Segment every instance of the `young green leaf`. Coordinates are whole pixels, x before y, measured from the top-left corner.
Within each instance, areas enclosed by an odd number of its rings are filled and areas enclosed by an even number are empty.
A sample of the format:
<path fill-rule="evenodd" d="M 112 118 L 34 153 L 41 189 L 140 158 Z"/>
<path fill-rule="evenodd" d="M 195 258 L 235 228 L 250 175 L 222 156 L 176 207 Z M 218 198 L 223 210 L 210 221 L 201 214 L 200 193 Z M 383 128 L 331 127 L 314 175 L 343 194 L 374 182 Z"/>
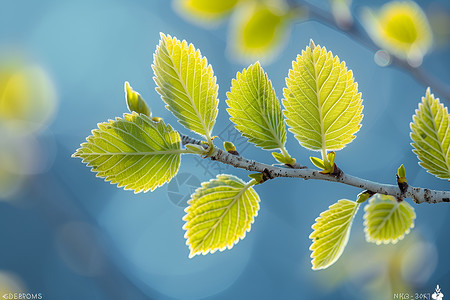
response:
<path fill-rule="evenodd" d="M 325 168 L 325 166 L 323 160 L 319 158 L 311 156 L 310 159 L 313 164 L 318 168 L 322 170 L 326 169 Z"/>
<path fill-rule="evenodd" d="M 239 154 L 235 146 L 232 142 L 226 141 L 223 143 L 224 147 L 225 151 L 226 151 L 231 154 L 235 155 L 239 155 Z"/>
<path fill-rule="evenodd" d="M 151 112 L 150 109 L 145 101 L 141 96 L 140 94 L 134 91 L 128 82 L 125 82 L 125 96 L 127 104 L 127 106 L 130 112 L 136 111 L 134 112 L 141 113 L 149 117 L 151 116 Z"/>
<path fill-rule="evenodd" d="M 366 240 L 369 242 L 374 242 L 378 245 L 382 243 L 386 244 L 391 243 L 395 244 L 399 240 L 403 239 L 405 234 L 409 233 L 410 229 L 414 227 L 414 221 L 416 217 L 414 208 L 405 201 L 398 202 L 394 197 L 380 194 L 377 194 L 371 198 L 365 208 L 364 223 L 366 235 Z"/>
<path fill-rule="evenodd" d="M 256 184 L 259 184 L 263 182 L 264 182 L 264 174 L 262 173 L 252 173 L 247 176 L 253 179 L 258 183 Z"/>
<path fill-rule="evenodd" d="M 285 149 L 282 150 L 286 151 L 286 152 L 282 153 L 272 152 L 272 156 L 279 162 L 283 164 L 289 165 L 294 166 L 292 165 L 296 164 L 296 159 L 291 157 L 289 155 Z"/>
<path fill-rule="evenodd" d="M 203 155 L 207 155 L 207 150 L 203 147 L 201 145 L 193 144 L 186 144 L 185 147 L 189 152 L 189 153 Z"/>
<path fill-rule="evenodd" d="M 402 179 L 403 179 L 403 177 L 406 182 L 406 173 L 404 165 L 402 164 L 398 169 L 397 176 Z"/>
<path fill-rule="evenodd" d="M 202 187 L 198 188 L 189 201 L 189 205 L 185 210 L 187 214 L 183 218 L 186 222 L 182 229 L 186 230 L 185 237 L 190 249 L 190 257 L 200 254 L 213 253 L 218 250 L 222 251 L 227 248 L 231 249 L 239 240 L 244 238 L 246 233 L 250 228 L 259 210 L 259 197 L 252 187 L 256 182 L 253 180 L 247 184 L 235 176 L 222 174 L 207 182 L 202 183 Z"/>
<path fill-rule="evenodd" d="M 127 190 L 133 190 L 137 193 L 143 191 L 153 190 L 169 181 L 175 176 L 179 169 L 181 150 L 180 135 L 162 120 L 157 123 L 144 115 L 133 112 L 133 114 L 124 114 L 124 118 L 117 118 L 108 122 L 98 124 L 98 129 L 92 130 L 92 134 L 72 156 L 80 158 L 100 177 Z"/>
<path fill-rule="evenodd" d="M 429 87 L 426 92 L 426 96 L 422 98 L 422 103 L 420 103 L 418 109 L 414 112 L 416 113 L 413 117 L 413 122 L 409 125 L 412 131 L 410 135 L 413 142 L 411 145 L 415 148 L 413 151 L 421 162 L 418 163 L 430 173 L 441 179 L 450 179 L 450 117 L 448 113 L 447 107 L 440 103 L 439 99 L 434 97 Z"/>
<path fill-rule="evenodd" d="M 292 68 L 286 81 L 287 86 L 284 90 L 283 104 L 285 108 L 284 113 L 287 118 L 286 122 L 302 146 L 311 150 L 322 151 L 323 156 L 327 150 L 339 150 L 343 148 L 355 138 L 355 134 L 361 127 L 360 123 L 363 117 L 362 112 L 363 107 L 361 95 L 357 90 L 357 84 L 354 80 L 352 71 L 348 71 L 346 65 L 324 47 L 317 46 L 311 41 L 310 46 L 303 51 L 292 64 Z"/>
<path fill-rule="evenodd" d="M 236 124 L 236 128 L 255 145 L 264 149 L 283 149 L 286 139 L 286 131 L 284 121 L 279 102 L 271 83 L 258 61 L 241 72 L 243 73 L 237 73 L 237 78 L 232 80 L 231 92 L 227 93 L 228 100 L 226 100 L 229 107 L 227 110 L 231 117 L 231 121 Z"/>
<path fill-rule="evenodd" d="M 218 111 L 218 86 L 211 65 L 208 65 L 207 59 L 201 55 L 200 50 L 196 50 L 192 44 L 188 45 L 186 41 L 181 41 L 168 35 L 161 34 L 161 39 L 154 56 L 154 62 L 152 66 L 155 75 L 154 80 L 158 87 L 156 89 L 166 104 L 166 108 L 170 110 L 178 119 L 179 123 L 187 128 L 205 137 L 210 143 L 211 137 L 211 132 L 215 123 Z"/>
<path fill-rule="evenodd" d="M 321 213 L 320 217 L 316 218 L 316 222 L 312 227 L 314 230 L 309 237 L 313 242 L 309 249 L 313 251 L 311 255 L 313 268 L 314 270 L 325 269 L 337 261 L 343 252 L 349 238 L 352 222 L 359 206 L 356 202 L 344 199 L 343 199 L 330 206 L 328 210 Z"/>
<path fill-rule="evenodd" d="M 367 190 L 365 190 L 363 191 L 357 195 L 357 200 L 356 202 L 360 204 L 366 201 L 375 194 L 374 193 L 374 192 Z"/>

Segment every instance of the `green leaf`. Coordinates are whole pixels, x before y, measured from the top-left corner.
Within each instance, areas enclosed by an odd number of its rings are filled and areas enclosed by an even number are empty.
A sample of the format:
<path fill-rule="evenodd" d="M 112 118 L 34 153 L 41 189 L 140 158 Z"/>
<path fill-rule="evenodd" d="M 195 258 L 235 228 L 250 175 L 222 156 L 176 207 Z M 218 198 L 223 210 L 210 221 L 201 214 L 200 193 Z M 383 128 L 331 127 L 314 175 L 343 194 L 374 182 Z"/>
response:
<path fill-rule="evenodd" d="M 397 176 L 400 178 L 406 178 L 406 173 L 404 165 L 402 164 L 398 169 Z"/>
<path fill-rule="evenodd" d="M 232 80 L 231 92 L 227 93 L 228 100 L 226 100 L 229 107 L 227 110 L 231 117 L 231 121 L 236 124 L 236 128 L 255 145 L 264 149 L 279 149 L 283 148 L 286 140 L 286 131 L 284 121 L 279 102 L 271 83 L 258 61 L 242 71 L 242 73 L 237 72 L 237 78 Z"/>
<path fill-rule="evenodd" d="M 438 98 L 435 98 L 428 87 L 425 98 L 423 97 L 418 109 L 413 117 L 413 121 L 410 125 L 412 131 L 410 135 L 413 142 L 411 145 L 415 148 L 413 151 L 421 162 L 418 163 L 430 173 L 441 179 L 450 179 L 450 118 L 448 112 L 447 107 L 440 103 Z"/>
<path fill-rule="evenodd" d="M 218 111 L 218 86 L 211 65 L 208 65 L 207 59 L 201 55 L 200 50 L 196 50 L 192 44 L 188 45 L 186 41 L 181 41 L 168 35 L 161 34 L 161 39 L 154 56 L 154 62 L 152 66 L 155 75 L 154 80 L 158 87 L 156 89 L 166 104 L 166 108 L 170 110 L 178 119 L 183 126 L 211 140 L 211 132 L 215 123 Z"/>
<path fill-rule="evenodd" d="M 187 214 L 183 218 L 186 222 L 183 229 L 186 230 L 185 237 L 190 249 L 190 257 L 200 254 L 213 253 L 218 250 L 222 251 L 227 248 L 231 249 L 239 240 L 244 238 L 247 231 L 250 231 L 250 227 L 258 213 L 260 200 L 258 195 L 251 186 L 255 183 L 254 179 L 247 184 L 235 176 L 222 174 L 207 182 L 202 183 L 202 187 L 197 189 L 188 202 L 189 206 L 185 210 Z"/>
<path fill-rule="evenodd" d="M 252 173 L 247 176 L 255 180 L 258 184 L 263 182 L 264 180 L 264 174 L 262 173 Z"/>
<path fill-rule="evenodd" d="M 337 261 L 343 252 L 349 238 L 351 226 L 355 215 L 359 206 L 356 202 L 345 199 L 343 199 L 330 206 L 328 210 L 321 213 L 319 217 L 315 219 L 316 223 L 312 226 L 313 232 L 309 237 L 313 242 L 309 249 L 313 251 L 311 255 L 313 268 L 315 270 L 321 269 L 325 269 Z"/>
<path fill-rule="evenodd" d="M 206 149 L 200 145 L 194 144 L 186 144 L 185 147 L 189 152 L 189 153 L 202 155 L 206 155 L 207 153 Z"/>
<path fill-rule="evenodd" d="M 432 45 L 432 31 L 426 16 L 418 4 L 412 1 L 390 1 L 381 7 L 378 11 L 366 9 L 362 16 L 363 23 L 369 35 L 380 48 L 384 49 L 400 58 L 408 60 L 411 65 L 416 66 L 420 65 L 422 61 L 422 57 L 428 52 Z"/>
<path fill-rule="evenodd" d="M 375 194 L 371 191 L 365 190 L 363 191 L 357 195 L 357 200 L 356 202 L 360 204 L 366 201 Z"/>
<path fill-rule="evenodd" d="M 359 130 L 363 110 L 361 95 L 357 90 L 357 84 L 354 80 L 352 71 L 348 71 L 344 62 L 340 62 L 339 58 L 326 51 L 325 47 L 316 46 L 312 42 L 293 63 L 286 82 L 287 86 L 284 90 L 283 104 L 285 108 L 284 113 L 287 118 L 286 122 L 297 139 L 303 147 L 316 151 L 321 150 L 323 154 L 328 150 L 339 150 L 343 148 L 355 138 L 354 134 Z"/>
<path fill-rule="evenodd" d="M 290 156 L 284 148 L 284 153 L 282 153 L 272 152 L 272 156 L 279 162 L 284 164 L 293 166 L 296 162 L 296 159 L 291 157 Z"/>
<path fill-rule="evenodd" d="M 134 112 L 141 113 L 149 117 L 151 116 L 151 112 L 150 109 L 145 101 L 141 96 L 139 93 L 135 92 L 129 84 L 128 82 L 125 82 L 125 96 L 127 104 L 127 106 L 130 112 L 136 111 Z"/>
<path fill-rule="evenodd" d="M 414 227 L 414 220 L 416 217 L 414 208 L 405 201 L 398 202 L 394 197 L 386 195 L 377 194 L 371 198 L 365 208 L 364 223 L 366 235 L 366 240 L 369 242 L 375 242 L 377 245 L 382 243 L 386 244 L 391 243 L 395 244 L 398 240 L 402 240 L 405 234 L 409 233 L 410 229 Z"/>
<path fill-rule="evenodd" d="M 143 191 L 153 190 L 171 180 L 178 171 L 180 163 L 180 155 L 185 150 L 181 150 L 180 135 L 170 125 L 166 125 L 162 120 L 156 123 L 146 116 L 133 112 L 133 114 L 124 114 L 124 118 L 117 118 L 108 122 L 98 124 L 98 129 L 93 129 L 92 134 L 72 156 L 80 158 L 100 177 L 127 190 L 133 190 L 137 193 Z"/>
<path fill-rule="evenodd" d="M 326 169 L 325 168 L 325 166 L 323 160 L 319 158 L 311 156 L 310 159 L 313 164 L 318 168 L 322 170 Z"/>

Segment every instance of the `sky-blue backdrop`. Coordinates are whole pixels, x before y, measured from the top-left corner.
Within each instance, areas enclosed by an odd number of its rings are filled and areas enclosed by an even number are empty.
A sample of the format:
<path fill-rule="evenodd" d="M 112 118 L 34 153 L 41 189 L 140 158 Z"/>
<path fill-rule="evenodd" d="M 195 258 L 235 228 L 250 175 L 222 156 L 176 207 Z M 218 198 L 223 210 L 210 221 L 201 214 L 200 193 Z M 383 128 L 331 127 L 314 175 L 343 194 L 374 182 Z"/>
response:
<path fill-rule="evenodd" d="M 97 178 L 80 161 L 69 157 L 98 122 L 119 116 L 126 111 L 123 89 L 124 81 L 128 81 L 146 99 L 155 115 L 162 117 L 182 132 L 187 133 L 166 109 L 155 90 L 151 66 L 160 31 L 196 44 L 212 65 L 219 84 L 219 117 L 213 133 L 237 143 L 243 142 L 234 133 L 227 116 L 225 100 L 233 77 L 246 66 L 229 59 L 226 53 L 227 22 L 210 31 L 187 22 L 174 13 L 170 1 L 143 0 L 13 1 L 2 0 L 0 12 L 0 49 L 6 58 L 13 48 L 29 60 L 44 67 L 54 82 L 59 103 L 53 122 L 37 138 L 42 151 L 52 157 L 47 170 L 29 177 L 15 201 L 0 202 L 0 270 L 20 277 L 28 292 L 41 292 L 45 299 L 359 299 L 385 291 L 381 299 L 409 290 L 389 283 L 389 261 L 400 263 L 399 281 L 413 285 L 418 292 L 432 292 L 437 284 L 450 295 L 449 204 L 415 206 L 417 216 L 415 232 L 395 247 L 365 244 L 362 223 L 363 208 L 357 216 L 347 250 L 337 264 L 325 271 L 312 271 L 309 256 L 311 226 L 320 212 L 339 199 L 355 199 L 358 189 L 333 183 L 285 179 L 275 179 L 255 188 L 261 197 L 261 210 L 246 238 L 230 251 L 189 259 L 182 226 L 184 195 L 191 192 L 200 181 L 208 180 L 220 172 L 230 173 L 246 179 L 247 172 L 189 157 L 183 157 L 180 173 L 173 182 L 152 192 L 138 194 L 113 187 Z M 409 184 L 448 190 L 448 183 L 428 174 L 419 166 L 410 146 L 409 123 L 425 88 L 403 70 L 393 67 L 381 68 L 374 63 L 373 53 L 345 35 L 317 22 L 306 21 L 293 26 L 285 48 L 271 64 L 264 66 L 280 99 L 287 73 L 292 61 L 311 39 L 333 51 L 353 70 L 364 100 L 363 125 L 354 142 L 337 154 L 339 166 L 351 174 L 376 181 L 395 183 L 395 171 L 401 163 L 405 164 Z M 450 80 L 449 47 L 440 46 L 424 59 L 424 68 L 448 84 Z M 287 148 L 300 162 L 308 163 L 311 153 L 301 147 L 289 132 Z M 250 145 L 241 151 L 244 156 L 272 163 L 271 155 Z M 447 1 L 440 1 L 441 5 L 449 9 Z M 356 1 L 355 12 L 363 5 Z"/>

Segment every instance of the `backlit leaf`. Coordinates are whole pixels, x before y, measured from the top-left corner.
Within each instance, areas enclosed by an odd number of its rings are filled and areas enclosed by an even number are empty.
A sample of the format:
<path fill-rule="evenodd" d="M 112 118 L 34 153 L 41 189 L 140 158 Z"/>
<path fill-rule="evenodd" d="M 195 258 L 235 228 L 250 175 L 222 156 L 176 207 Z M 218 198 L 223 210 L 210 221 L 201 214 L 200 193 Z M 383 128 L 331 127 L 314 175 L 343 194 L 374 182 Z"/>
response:
<path fill-rule="evenodd" d="M 136 111 L 134 112 L 141 113 L 149 117 L 151 117 L 151 113 L 150 109 L 145 101 L 141 96 L 140 94 L 134 91 L 128 82 L 125 82 L 125 96 L 127 104 L 127 106 L 130 112 Z"/>
<path fill-rule="evenodd" d="M 127 190 L 133 190 L 137 193 L 143 191 L 153 190 L 169 181 L 175 176 L 179 169 L 181 150 L 180 135 L 163 121 L 155 122 L 143 115 L 134 114 L 124 114 L 124 118 L 117 118 L 108 122 L 98 124 L 98 129 L 92 130 L 92 134 L 72 156 L 80 158 L 100 177 Z"/>
<path fill-rule="evenodd" d="M 371 198 L 365 208 L 364 222 L 366 237 L 366 241 L 378 244 L 384 243 L 385 244 L 391 243 L 395 244 L 399 240 L 403 239 L 405 235 L 409 233 L 410 229 L 414 227 L 414 221 L 416 217 L 415 212 L 413 207 L 405 201 L 398 202 L 394 197 L 386 195 L 377 194 Z"/>
<path fill-rule="evenodd" d="M 166 108 L 170 110 L 178 119 L 179 123 L 187 128 L 205 137 L 209 140 L 217 115 L 218 109 L 218 86 L 211 65 L 208 65 L 207 59 L 201 55 L 200 50 L 196 50 L 192 44 L 188 45 L 186 41 L 181 41 L 168 35 L 161 34 L 161 39 L 154 56 L 154 62 L 152 66 L 155 75 L 154 80 L 158 87 L 156 89 L 166 104 Z"/>
<path fill-rule="evenodd" d="M 207 182 L 202 183 L 202 187 L 198 188 L 189 201 L 189 205 L 185 210 L 187 214 L 183 218 L 186 222 L 183 228 L 186 230 L 185 237 L 190 249 L 190 257 L 200 254 L 213 253 L 218 250 L 222 251 L 227 248 L 231 249 L 239 240 L 244 238 L 247 231 L 250 231 L 250 227 L 258 213 L 260 200 L 258 195 L 251 186 L 255 183 L 252 181 L 247 184 L 235 176 L 222 174 Z"/>
<path fill-rule="evenodd" d="M 312 150 L 339 150 L 343 148 L 355 138 L 355 134 L 361 126 L 362 114 L 363 109 L 361 95 L 357 89 L 357 84 L 354 80 L 352 71 L 347 70 L 345 62 L 340 62 L 338 57 L 329 52 L 323 47 L 317 46 L 311 41 L 310 46 L 303 51 L 292 64 L 292 68 L 286 81 L 287 86 L 284 90 L 283 104 L 285 108 L 284 113 L 287 118 L 286 122 L 302 146 Z"/>
<path fill-rule="evenodd" d="M 429 172 L 439 178 L 446 179 L 450 179 L 450 118 L 447 107 L 440 103 L 439 99 L 434 96 L 428 87 L 426 94 L 415 113 L 413 117 L 413 121 L 410 125 L 412 131 L 410 135 L 413 142 L 411 145 L 415 148 L 413 151 L 417 156 L 420 161 L 419 164 Z"/>
<path fill-rule="evenodd" d="M 241 73 L 237 73 L 237 78 L 232 80 L 231 92 L 227 93 L 228 100 L 226 101 L 229 107 L 227 110 L 231 117 L 231 121 L 235 123 L 238 130 L 254 144 L 264 149 L 274 149 L 283 148 L 286 140 L 286 133 L 283 115 L 281 111 L 280 104 L 270 81 L 259 63 L 255 63 L 247 68 Z"/>
<path fill-rule="evenodd" d="M 319 217 L 315 219 L 316 223 L 311 227 L 315 230 L 309 237 L 313 242 L 309 249 L 313 251 L 311 255 L 313 268 L 314 270 L 325 269 L 337 261 L 343 252 L 349 238 L 351 226 L 355 215 L 359 206 L 356 202 L 344 199 L 342 199 L 329 207 L 329 209 L 321 213 Z"/>
<path fill-rule="evenodd" d="M 420 65 L 422 58 L 430 48 L 432 43 L 432 33 L 426 16 L 418 4 L 412 1 L 393 1 L 387 3 L 378 11 L 367 9 L 363 15 L 363 20 L 367 31 L 376 44 L 382 48 L 399 57 L 407 60 L 414 66 Z"/>

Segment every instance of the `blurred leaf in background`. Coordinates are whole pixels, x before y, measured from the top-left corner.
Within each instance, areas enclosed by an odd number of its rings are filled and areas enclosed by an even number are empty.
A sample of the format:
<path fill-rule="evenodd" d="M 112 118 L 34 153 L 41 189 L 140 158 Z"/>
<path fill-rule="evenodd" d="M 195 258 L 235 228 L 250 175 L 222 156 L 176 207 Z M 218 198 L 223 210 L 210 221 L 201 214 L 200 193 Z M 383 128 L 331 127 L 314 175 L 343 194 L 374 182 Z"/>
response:
<path fill-rule="evenodd" d="M 13 273 L 6 271 L 0 271 L 0 294 L 3 299 L 14 299 L 14 293 L 18 293 L 22 293 L 27 290 L 26 289 L 25 284 L 22 279 Z M 18 295 L 16 294 L 16 298 L 18 299 Z"/>
<path fill-rule="evenodd" d="M 425 14 L 420 7 L 415 2 L 409 1 L 402 2 L 398 1 L 393 1 L 387 3 L 378 10 L 366 8 L 362 15 L 363 23 L 369 35 L 378 46 L 401 59 L 406 60 L 411 66 L 416 67 L 420 66 L 424 56 L 430 49 L 432 45 L 432 34 L 428 20 Z"/>
<path fill-rule="evenodd" d="M 450 15 L 446 6 L 440 3 L 431 3 L 427 11 L 429 18 L 430 24 L 433 34 L 433 47 L 446 47 L 450 40 Z"/>
<path fill-rule="evenodd" d="M 4 125 L 8 127 L 29 132 L 36 132 L 43 126 L 49 123 L 55 112 L 56 108 L 56 92 L 52 82 L 49 76 L 43 68 L 35 64 L 26 62 L 24 59 L 7 58 L 3 61 L 0 61 L 0 126 Z"/>
<path fill-rule="evenodd" d="M 436 269 L 438 260 L 436 246 L 421 235 L 419 231 L 415 231 L 405 238 L 402 242 L 396 245 L 378 245 L 366 243 L 361 233 L 355 232 L 352 243 L 347 247 L 346 252 L 337 263 L 316 277 L 322 289 L 332 294 L 336 293 L 336 289 L 345 286 L 348 291 L 362 299 L 394 299 L 394 294 L 399 293 L 410 294 L 416 292 L 429 292 L 426 285 L 431 276 Z"/>
<path fill-rule="evenodd" d="M 285 0 L 264 1 L 266 0 L 236 0 L 218 1 L 196 0 L 178 0 L 173 2 L 175 10 L 183 17 L 187 18 L 190 21 L 205 26 L 212 26 L 216 25 L 226 17 L 231 16 L 228 38 L 228 51 L 231 57 L 239 59 L 244 63 L 251 63 L 257 60 L 261 60 L 267 63 L 272 59 L 283 46 L 289 34 L 290 26 L 292 21 L 301 17 L 305 14 L 301 6 L 290 7 Z"/>
<path fill-rule="evenodd" d="M 174 9 L 181 15 L 191 21 L 200 25 L 209 26 L 214 25 L 220 22 L 225 17 L 230 14 L 237 4 L 243 1 L 235 0 L 223 0 L 219 1 L 203 0 L 175 0 L 173 4 Z"/>
<path fill-rule="evenodd" d="M 336 22 L 339 27 L 345 30 L 351 27 L 353 23 L 353 17 L 351 13 L 351 8 L 352 0 L 329 0 L 330 4 L 332 13 Z"/>
<path fill-rule="evenodd" d="M 231 29 L 229 30 L 228 45 L 228 49 L 231 55 L 239 58 L 244 62 L 248 62 L 260 60 L 267 64 L 283 47 L 289 35 L 291 21 L 303 12 L 296 10 L 290 10 L 284 1 L 279 1 L 253 2 L 251 1 L 244 3 L 235 12 L 231 20 Z"/>
<path fill-rule="evenodd" d="M 52 161 L 52 152 L 48 150 L 49 145 L 41 143 L 38 136 L 44 131 L 51 121 L 55 113 L 57 104 L 56 92 L 52 81 L 47 73 L 41 66 L 21 58 L 8 54 L 0 62 L 0 184 L 0 199 L 9 199 L 19 190 L 27 175 L 40 173 L 47 169 Z"/>

